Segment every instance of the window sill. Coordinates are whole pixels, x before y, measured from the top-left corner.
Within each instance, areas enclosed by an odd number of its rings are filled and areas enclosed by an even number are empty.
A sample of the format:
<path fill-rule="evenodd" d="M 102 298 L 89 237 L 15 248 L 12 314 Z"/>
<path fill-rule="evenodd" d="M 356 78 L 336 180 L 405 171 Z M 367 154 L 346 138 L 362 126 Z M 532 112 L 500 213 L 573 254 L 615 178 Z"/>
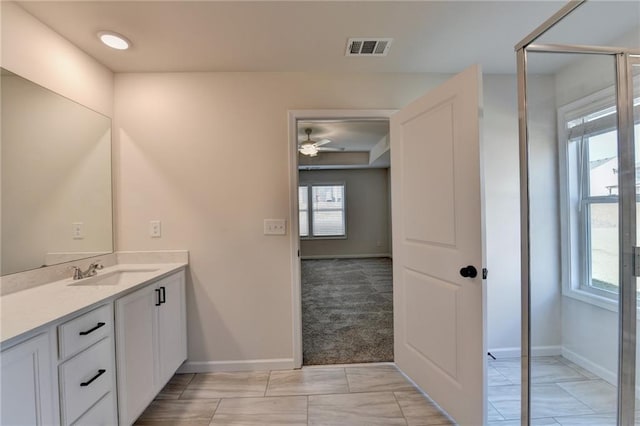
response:
<path fill-rule="evenodd" d="M 618 303 L 617 299 L 610 298 L 598 295 L 585 290 L 572 288 L 563 288 L 562 295 L 586 303 L 594 305 L 606 310 L 613 312 L 618 312 Z"/>
<path fill-rule="evenodd" d="M 346 236 L 333 236 L 313 237 L 300 237 L 301 242 L 302 241 L 306 241 L 327 240 L 346 240 L 348 236 L 344 235 Z"/>

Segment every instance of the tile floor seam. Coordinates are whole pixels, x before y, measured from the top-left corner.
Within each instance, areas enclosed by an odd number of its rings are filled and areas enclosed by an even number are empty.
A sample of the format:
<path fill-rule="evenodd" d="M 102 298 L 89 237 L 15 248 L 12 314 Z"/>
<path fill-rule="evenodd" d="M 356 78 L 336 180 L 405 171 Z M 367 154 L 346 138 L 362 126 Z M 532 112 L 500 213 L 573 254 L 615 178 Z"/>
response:
<path fill-rule="evenodd" d="M 392 392 L 393 395 L 396 402 L 404 419 L 406 424 L 408 425 L 408 420 L 405 415 L 401 405 L 398 400 L 397 397 L 396 392 Z"/>
<path fill-rule="evenodd" d="M 487 396 L 487 402 L 493 406 L 494 408 L 505 421 L 510 419 L 492 403 L 489 400 Z"/>
<path fill-rule="evenodd" d="M 309 425 L 309 397 L 307 394 L 306 399 L 306 420 L 307 426 Z"/>
<path fill-rule="evenodd" d="M 505 380 L 512 384 L 513 384 L 512 381 L 497 369 L 494 367 L 492 367 L 496 372 L 498 374 Z M 491 366 L 490 364 L 489 366 Z"/>
<path fill-rule="evenodd" d="M 210 425 L 213 421 L 213 420 L 222 401 L 222 398 L 219 398 L 212 415 L 210 419 L 209 420 Z"/>
<path fill-rule="evenodd" d="M 613 412 L 617 412 L 617 409 L 609 410 L 599 410 L 590 404 L 579 397 L 579 396 L 562 386 L 563 383 L 569 383 L 567 382 L 558 382 L 557 385 L 577 400 L 585 405 L 594 411 L 593 415 L 594 414 L 609 414 Z M 590 382 L 594 382 L 599 381 L 591 379 Z M 580 383 L 584 383 L 584 381 L 577 381 Z M 564 416 L 558 416 L 561 417 L 566 417 Z"/>
<path fill-rule="evenodd" d="M 178 396 L 177 400 L 182 400 L 182 396 L 188 387 L 189 385 L 195 378 L 198 373 L 195 373 L 191 378 L 185 385 L 184 387 L 180 392 Z"/>
<path fill-rule="evenodd" d="M 195 378 L 198 373 L 194 373 L 187 383 L 185 385 L 185 390 L 187 386 L 188 387 Z"/>
<path fill-rule="evenodd" d="M 501 421 L 506 420 L 505 416 L 487 399 L 487 404 L 491 406 L 502 418 L 502 419 L 498 421 Z"/>
<path fill-rule="evenodd" d="M 240 399 L 261 398 L 265 398 L 261 396 L 249 396 L 243 395 L 245 396 L 228 396 L 222 397 L 202 398 L 182 398 L 179 400 L 184 401 L 202 401 L 220 399 Z M 276 395 L 279 396 L 302 396 L 300 395 Z M 265 397 L 269 397 L 271 396 L 267 396 Z M 154 401 L 156 400 L 155 398 Z M 173 399 L 176 400 L 178 399 Z"/>
<path fill-rule="evenodd" d="M 266 398 L 269 387 L 271 376 L 274 370 L 269 370 L 269 375 L 267 379 L 267 381 L 263 395 L 264 398 L 265 396 Z"/>
<path fill-rule="evenodd" d="M 347 367 L 343 367 L 344 372 L 345 376 L 345 381 L 346 379 L 348 393 L 351 393 L 351 383 L 350 385 L 349 377 L 347 373 Z"/>
<path fill-rule="evenodd" d="M 408 392 L 412 390 L 395 390 L 383 389 L 381 390 L 368 390 L 349 392 L 334 392 L 312 393 L 298 393 L 286 394 L 268 395 L 264 398 L 277 397 L 284 397 L 307 396 L 317 396 L 340 395 L 354 395 L 372 393 L 378 393 L 401 392 Z M 241 396 L 239 397 L 232 397 L 235 398 L 262 398 L 259 396 Z M 201 399 L 216 399 L 214 398 L 198 398 Z"/>
<path fill-rule="evenodd" d="M 595 414 L 599 414 L 596 410 L 591 407 L 591 406 L 584 402 L 573 394 L 562 387 L 558 382 L 553 382 L 555 383 L 546 383 L 543 385 L 548 385 L 552 384 L 556 386 L 568 394 L 587 409 L 592 411 L 592 413 L 587 413 L 582 415 Z M 557 416 L 560 417 L 565 417 L 563 416 Z"/>

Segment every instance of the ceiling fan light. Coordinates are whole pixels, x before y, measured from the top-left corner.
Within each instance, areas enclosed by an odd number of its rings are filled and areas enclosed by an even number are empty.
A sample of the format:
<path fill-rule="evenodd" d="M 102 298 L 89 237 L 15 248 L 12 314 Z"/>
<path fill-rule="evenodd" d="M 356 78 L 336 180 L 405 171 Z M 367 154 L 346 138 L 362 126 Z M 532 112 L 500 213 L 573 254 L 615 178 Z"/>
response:
<path fill-rule="evenodd" d="M 303 144 L 302 146 L 301 144 L 299 151 L 304 155 L 312 156 L 316 156 L 318 152 L 318 151 L 317 147 L 313 144 Z"/>

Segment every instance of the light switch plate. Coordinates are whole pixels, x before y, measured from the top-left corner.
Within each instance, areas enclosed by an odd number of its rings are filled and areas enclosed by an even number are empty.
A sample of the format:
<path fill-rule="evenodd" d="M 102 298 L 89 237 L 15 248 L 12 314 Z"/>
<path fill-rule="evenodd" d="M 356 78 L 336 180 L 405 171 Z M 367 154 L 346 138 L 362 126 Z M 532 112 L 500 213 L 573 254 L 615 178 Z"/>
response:
<path fill-rule="evenodd" d="M 150 237 L 155 238 L 160 238 L 161 236 L 161 221 L 157 220 L 154 220 L 150 221 L 150 226 L 149 231 Z"/>
<path fill-rule="evenodd" d="M 264 219 L 264 235 L 286 235 L 286 219 Z"/>

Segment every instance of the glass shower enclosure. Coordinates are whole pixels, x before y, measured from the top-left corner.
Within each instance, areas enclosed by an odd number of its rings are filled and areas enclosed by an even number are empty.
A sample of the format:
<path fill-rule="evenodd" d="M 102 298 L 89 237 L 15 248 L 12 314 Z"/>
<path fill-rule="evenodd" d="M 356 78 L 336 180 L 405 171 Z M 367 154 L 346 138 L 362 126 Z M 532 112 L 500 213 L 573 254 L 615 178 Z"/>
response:
<path fill-rule="evenodd" d="M 639 398 L 637 317 L 637 278 L 640 274 L 639 219 L 640 215 L 640 149 L 635 147 L 640 135 L 640 2 L 620 2 L 615 19 L 611 21 L 612 2 L 571 1 L 517 45 L 521 210 L 521 391 L 520 400 L 521 424 L 567 424 L 636 425 L 636 398 Z M 593 24 L 593 17 L 599 14 L 613 26 L 608 31 Z"/>

